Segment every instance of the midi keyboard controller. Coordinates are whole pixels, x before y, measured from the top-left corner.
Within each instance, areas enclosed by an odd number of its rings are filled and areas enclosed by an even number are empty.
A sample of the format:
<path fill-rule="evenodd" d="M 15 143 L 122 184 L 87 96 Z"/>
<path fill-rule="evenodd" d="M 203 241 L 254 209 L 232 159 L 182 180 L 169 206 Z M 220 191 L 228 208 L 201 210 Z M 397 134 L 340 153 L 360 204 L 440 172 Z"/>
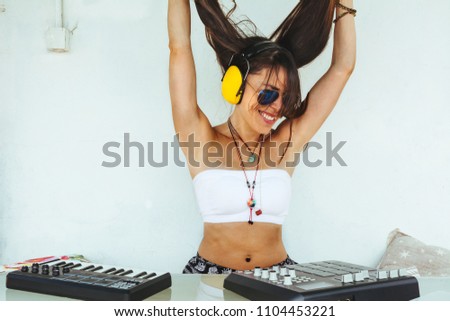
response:
<path fill-rule="evenodd" d="M 101 300 L 114 301 L 143 300 L 148 297 L 170 287 L 172 283 L 170 274 L 166 273 L 158 274 L 158 273 L 125 268 L 120 268 L 98 264 L 88 263 L 73 262 L 69 260 L 60 260 L 43 264 L 34 263 L 32 266 L 24 266 L 19 270 L 8 273 L 6 277 L 6 288 L 84 300 L 103 301 Z"/>

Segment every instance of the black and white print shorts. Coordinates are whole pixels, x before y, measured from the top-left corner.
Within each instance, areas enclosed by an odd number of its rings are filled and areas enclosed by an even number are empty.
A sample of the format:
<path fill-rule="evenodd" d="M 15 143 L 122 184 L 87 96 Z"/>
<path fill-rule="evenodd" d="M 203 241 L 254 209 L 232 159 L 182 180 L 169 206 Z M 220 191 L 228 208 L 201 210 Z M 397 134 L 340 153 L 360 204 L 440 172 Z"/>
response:
<path fill-rule="evenodd" d="M 207 260 L 202 257 L 197 253 L 197 255 L 191 258 L 183 270 L 183 274 L 225 274 L 230 273 L 236 271 L 236 270 L 224 267 L 211 262 Z M 283 266 L 287 265 L 298 264 L 287 255 L 287 258 L 281 262 L 275 265 Z"/>

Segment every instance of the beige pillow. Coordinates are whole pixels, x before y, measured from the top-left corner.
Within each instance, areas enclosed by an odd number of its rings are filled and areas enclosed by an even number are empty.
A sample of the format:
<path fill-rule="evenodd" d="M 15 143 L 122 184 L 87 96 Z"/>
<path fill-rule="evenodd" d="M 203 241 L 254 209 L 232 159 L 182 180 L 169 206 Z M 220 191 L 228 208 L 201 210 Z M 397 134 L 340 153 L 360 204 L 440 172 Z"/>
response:
<path fill-rule="evenodd" d="M 387 240 L 387 249 L 378 266 L 379 269 L 387 270 L 392 269 L 416 267 L 421 276 L 450 276 L 450 250 L 441 247 L 428 245 L 406 234 L 399 231 L 399 229 L 396 229 L 390 233 Z"/>

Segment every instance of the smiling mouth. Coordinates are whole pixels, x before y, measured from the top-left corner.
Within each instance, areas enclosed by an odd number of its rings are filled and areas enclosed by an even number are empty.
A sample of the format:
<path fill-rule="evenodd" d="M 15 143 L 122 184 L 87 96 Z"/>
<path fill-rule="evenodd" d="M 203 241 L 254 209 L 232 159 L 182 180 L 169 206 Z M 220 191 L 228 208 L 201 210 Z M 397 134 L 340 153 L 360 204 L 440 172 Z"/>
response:
<path fill-rule="evenodd" d="M 259 113 L 265 121 L 267 123 L 272 124 L 276 121 L 278 117 L 274 115 L 267 113 L 263 111 L 258 111 Z"/>

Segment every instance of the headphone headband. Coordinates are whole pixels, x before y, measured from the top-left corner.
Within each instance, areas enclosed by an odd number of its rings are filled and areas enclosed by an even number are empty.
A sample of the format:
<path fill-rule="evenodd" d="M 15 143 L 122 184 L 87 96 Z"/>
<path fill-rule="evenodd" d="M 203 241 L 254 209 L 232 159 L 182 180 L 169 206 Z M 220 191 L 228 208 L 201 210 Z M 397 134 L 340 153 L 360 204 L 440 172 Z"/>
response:
<path fill-rule="evenodd" d="M 256 56 L 265 51 L 273 49 L 284 50 L 281 46 L 274 42 L 269 40 L 265 40 L 256 43 L 242 50 L 241 53 L 242 56 L 247 59 L 251 59 L 252 57 Z"/>

